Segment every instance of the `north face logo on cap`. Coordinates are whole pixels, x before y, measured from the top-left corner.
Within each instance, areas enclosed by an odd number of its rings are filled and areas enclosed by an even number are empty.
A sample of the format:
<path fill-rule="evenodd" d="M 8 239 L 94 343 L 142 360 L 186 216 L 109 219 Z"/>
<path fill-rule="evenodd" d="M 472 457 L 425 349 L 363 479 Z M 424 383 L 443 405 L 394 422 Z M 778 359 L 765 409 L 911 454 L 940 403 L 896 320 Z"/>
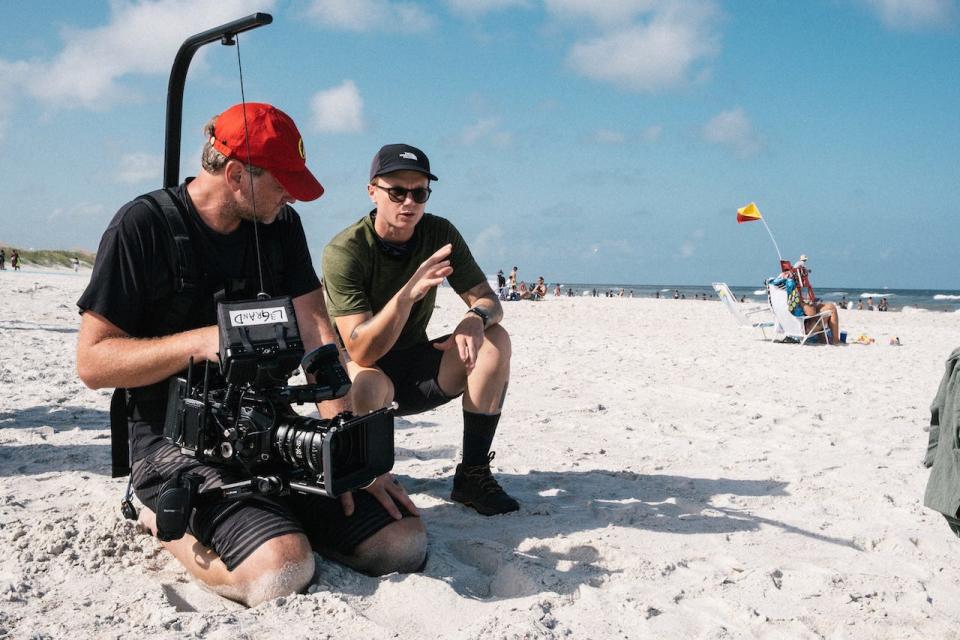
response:
<path fill-rule="evenodd" d="M 416 161 L 418 161 L 418 157 L 413 153 L 408 151 L 406 151 L 398 155 L 402 159 L 406 159 Z"/>

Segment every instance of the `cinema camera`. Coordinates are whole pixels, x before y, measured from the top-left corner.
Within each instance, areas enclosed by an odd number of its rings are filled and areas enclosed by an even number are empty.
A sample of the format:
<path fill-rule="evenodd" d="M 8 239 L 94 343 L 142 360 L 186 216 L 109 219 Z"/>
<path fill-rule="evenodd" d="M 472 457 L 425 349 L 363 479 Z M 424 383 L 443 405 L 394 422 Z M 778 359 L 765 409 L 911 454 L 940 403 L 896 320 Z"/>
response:
<path fill-rule="evenodd" d="M 280 297 L 218 304 L 220 372 L 214 372 L 209 362 L 204 364 L 203 385 L 194 385 L 192 360 L 186 378 L 174 378 L 170 384 L 164 435 L 185 454 L 205 462 L 242 468 L 250 476 L 248 480 L 199 491 L 203 476 L 183 472 L 163 485 L 157 499 L 158 537 L 167 541 L 183 536 L 193 508 L 206 500 L 242 498 L 251 495 L 280 495 L 292 491 L 333 497 L 367 485 L 394 466 L 393 409 L 388 407 L 359 417 L 345 412 L 327 421 L 298 415 L 290 404 L 313 403 L 341 397 L 350 389 L 350 380 L 340 364 L 336 345 L 324 345 L 305 356 L 291 298 Z M 291 387 L 286 384 L 299 365 L 316 379 L 315 383 Z"/>

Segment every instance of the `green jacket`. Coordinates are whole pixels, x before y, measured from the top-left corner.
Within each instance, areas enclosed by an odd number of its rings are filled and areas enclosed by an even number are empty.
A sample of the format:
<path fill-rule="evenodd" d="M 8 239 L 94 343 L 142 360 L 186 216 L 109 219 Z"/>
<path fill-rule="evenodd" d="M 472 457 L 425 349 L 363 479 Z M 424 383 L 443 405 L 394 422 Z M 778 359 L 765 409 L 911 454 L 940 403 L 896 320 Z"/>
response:
<path fill-rule="evenodd" d="M 960 348 L 956 348 L 949 356 L 946 363 L 946 369 L 931 407 L 931 416 L 928 445 L 924 465 L 932 468 L 925 491 L 924 505 L 956 520 L 960 503 Z"/>

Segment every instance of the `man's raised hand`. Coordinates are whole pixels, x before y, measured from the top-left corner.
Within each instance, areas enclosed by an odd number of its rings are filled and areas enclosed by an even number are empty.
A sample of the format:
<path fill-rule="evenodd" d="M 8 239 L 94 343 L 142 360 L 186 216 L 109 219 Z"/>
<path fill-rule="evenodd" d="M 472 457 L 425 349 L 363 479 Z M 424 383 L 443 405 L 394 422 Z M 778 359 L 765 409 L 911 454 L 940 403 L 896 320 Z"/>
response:
<path fill-rule="evenodd" d="M 450 264 L 449 257 L 452 251 L 452 245 L 447 243 L 422 263 L 407 283 L 406 288 L 409 302 L 413 303 L 419 301 L 432 289 L 436 287 L 448 276 L 454 272 Z"/>

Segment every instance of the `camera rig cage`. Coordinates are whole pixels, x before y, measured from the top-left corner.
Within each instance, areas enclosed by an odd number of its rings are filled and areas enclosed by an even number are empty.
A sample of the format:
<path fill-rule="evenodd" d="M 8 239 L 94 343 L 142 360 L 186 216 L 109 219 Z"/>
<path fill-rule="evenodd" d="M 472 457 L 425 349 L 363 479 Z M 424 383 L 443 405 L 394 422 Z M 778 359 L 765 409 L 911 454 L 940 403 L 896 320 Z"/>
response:
<path fill-rule="evenodd" d="M 203 364 L 203 382 L 197 386 L 192 379 L 194 368 L 191 361 L 186 377 L 172 378 L 169 388 L 164 436 L 184 454 L 207 463 L 242 469 L 247 480 L 201 490 L 202 476 L 182 473 L 164 483 L 157 498 L 158 537 L 172 540 L 184 534 L 192 508 L 208 500 L 236 499 L 252 495 L 281 495 L 292 491 L 334 497 L 369 484 L 394 466 L 393 411 L 391 406 L 360 417 L 344 412 L 328 420 L 298 415 L 290 404 L 316 403 L 344 396 L 350 388 L 349 378 L 341 365 L 336 345 L 323 345 L 305 356 L 291 298 L 280 297 L 218 304 L 220 367 L 217 373 L 209 361 Z M 317 382 L 294 386 L 285 384 L 299 366 Z"/>

